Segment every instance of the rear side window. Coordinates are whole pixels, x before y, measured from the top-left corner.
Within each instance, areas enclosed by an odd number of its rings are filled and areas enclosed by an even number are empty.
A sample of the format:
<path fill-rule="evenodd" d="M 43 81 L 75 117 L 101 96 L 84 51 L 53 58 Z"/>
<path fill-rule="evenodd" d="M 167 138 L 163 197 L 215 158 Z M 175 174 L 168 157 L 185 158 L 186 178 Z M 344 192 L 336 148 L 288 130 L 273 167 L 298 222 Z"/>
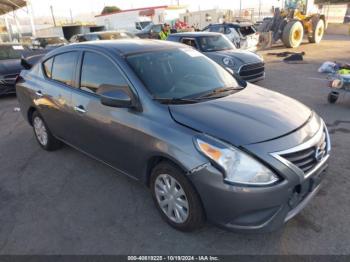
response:
<path fill-rule="evenodd" d="M 78 52 L 69 52 L 67 53 L 61 54 L 54 57 L 54 60 L 52 68 L 52 74 L 51 78 L 54 80 L 58 81 L 67 85 L 73 86 L 74 84 L 74 77 L 75 69 L 76 67 L 79 54 Z"/>
<path fill-rule="evenodd" d="M 52 77 L 52 72 L 53 58 L 51 58 L 47 60 L 43 63 L 44 68 L 44 72 L 47 77 L 50 78 Z"/>
<path fill-rule="evenodd" d="M 124 78 L 121 73 L 115 65 L 107 58 L 101 55 L 95 53 L 89 52 L 85 52 L 83 60 L 81 75 L 81 82 L 80 87 L 82 90 L 94 93 L 98 93 L 98 89 L 102 87 L 113 88 L 124 88 L 128 86 L 127 82 Z"/>

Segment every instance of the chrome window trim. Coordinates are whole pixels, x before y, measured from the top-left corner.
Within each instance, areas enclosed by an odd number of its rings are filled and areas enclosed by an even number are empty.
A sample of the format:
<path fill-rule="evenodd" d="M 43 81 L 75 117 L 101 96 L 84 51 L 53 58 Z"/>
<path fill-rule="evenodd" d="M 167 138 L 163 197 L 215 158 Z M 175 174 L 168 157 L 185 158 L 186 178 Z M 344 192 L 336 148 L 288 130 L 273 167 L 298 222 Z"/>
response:
<path fill-rule="evenodd" d="M 326 126 L 323 120 L 321 120 L 321 125 L 319 129 L 312 138 L 307 141 L 306 142 L 289 149 L 281 151 L 275 152 L 270 153 L 272 156 L 293 170 L 293 171 L 304 179 L 306 179 L 311 176 L 322 166 L 326 163 L 329 158 L 329 153 L 331 149 L 331 144 L 329 134 Z M 281 156 L 281 155 L 293 153 L 301 151 L 309 148 L 316 145 L 320 140 L 321 139 L 324 132 L 325 132 L 326 136 L 327 146 L 327 153 L 319 163 L 307 173 L 305 173 L 298 167 L 291 162 Z"/>

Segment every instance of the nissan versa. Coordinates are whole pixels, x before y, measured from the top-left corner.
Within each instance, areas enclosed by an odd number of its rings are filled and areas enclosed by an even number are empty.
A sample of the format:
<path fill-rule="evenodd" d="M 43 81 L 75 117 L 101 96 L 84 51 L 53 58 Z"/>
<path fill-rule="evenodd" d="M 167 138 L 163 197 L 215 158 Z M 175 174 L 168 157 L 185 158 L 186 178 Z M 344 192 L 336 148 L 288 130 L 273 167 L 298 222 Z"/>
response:
<path fill-rule="evenodd" d="M 41 147 L 47 150 L 57 149 L 63 143 L 70 145 L 125 174 L 146 184 L 150 189 L 156 206 L 165 220 L 176 229 L 187 231 L 197 229 L 207 220 L 232 230 L 267 231 L 277 229 L 294 216 L 307 204 L 318 191 L 329 158 L 330 142 L 325 124 L 316 113 L 295 100 L 237 79 L 215 62 L 193 49 L 177 43 L 153 40 L 118 40 L 76 44 L 55 49 L 29 70 L 23 71 L 17 81 L 17 93 L 23 115 L 33 127 L 36 138 Z"/>

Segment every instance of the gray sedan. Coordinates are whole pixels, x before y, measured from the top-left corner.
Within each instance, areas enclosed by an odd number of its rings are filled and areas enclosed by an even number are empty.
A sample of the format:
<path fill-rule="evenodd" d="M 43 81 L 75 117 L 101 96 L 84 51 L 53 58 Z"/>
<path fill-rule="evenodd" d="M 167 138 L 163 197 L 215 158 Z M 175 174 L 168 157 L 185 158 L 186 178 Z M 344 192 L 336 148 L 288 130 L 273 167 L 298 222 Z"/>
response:
<path fill-rule="evenodd" d="M 156 207 L 166 222 L 177 229 L 187 231 L 199 228 L 207 220 L 232 230 L 273 230 L 280 227 L 299 212 L 319 190 L 330 153 L 330 141 L 327 129 L 322 119 L 308 107 L 290 98 L 237 79 L 222 67 L 194 49 L 175 43 L 153 40 L 119 40 L 93 42 L 62 47 L 50 52 L 30 70 L 22 71 L 16 85 L 17 95 L 23 115 L 32 127 L 39 145 L 46 150 L 55 150 L 65 143 L 112 167 L 122 173 L 147 185 L 150 189 Z"/>
<path fill-rule="evenodd" d="M 226 68 L 230 68 L 232 70 L 243 79 L 250 82 L 256 82 L 265 78 L 265 71 L 263 58 L 250 51 L 238 50 L 231 41 L 229 41 L 227 37 L 220 33 L 204 32 L 192 32 L 190 33 L 179 33 L 170 35 L 167 40 L 170 41 L 179 42 L 191 46 L 204 54 L 219 64 Z"/>

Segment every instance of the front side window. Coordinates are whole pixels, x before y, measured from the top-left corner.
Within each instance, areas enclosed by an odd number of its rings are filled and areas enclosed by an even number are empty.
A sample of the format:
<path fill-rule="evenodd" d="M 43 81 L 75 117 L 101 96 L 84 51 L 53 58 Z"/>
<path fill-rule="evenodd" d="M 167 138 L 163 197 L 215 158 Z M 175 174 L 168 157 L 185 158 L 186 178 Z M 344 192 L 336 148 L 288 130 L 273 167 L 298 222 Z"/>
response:
<path fill-rule="evenodd" d="M 126 81 L 116 66 L 107 58 L 101 55 L 95 53 L 89 52 L 85 52 L 83 60 L 81 75 L 81 80 L 80 87 L 82 90 L 94 93 L 98 93 L 99 88 L 104 87 L 124 88 L 128 86 Z"/>
<path fill-rule="evenodd" d="M 183 38 L 182 41 L 183 44 L 193 47 L 193 48 L 198 49 L 195 39 L 189 38 Z"/>
<path fill-rule="evenodd" d="M 79 52 L 69 52 L 58 55 L 55 56 L 52 68 L 52 79 L 70 86 L 74 86 L 74 75 L 77 62 L 79 56 Z"/>
<path fill-rule="evenodd" d="M 172 99 L 186 98 L 198 95 L 221 88 L 235 88 L 240 89 L 234 77 L 219 65 L 197 51 L 189 48 L 182 48 L 180 49 L 175 49 L 131 55 L 127 57 L 127 61 L 149 91 L 155 98 Z"/>
<path fill-rule="evenodd" d="M 228 40 L 226 36 L 220 35 L 216 35 L 212 36 L 204 36 L 199 38 L 199 44 L 202 51 L 207 52 L 217 51 L 230 50 L 235 49 L 235 47 L 232 42 Z"/>

